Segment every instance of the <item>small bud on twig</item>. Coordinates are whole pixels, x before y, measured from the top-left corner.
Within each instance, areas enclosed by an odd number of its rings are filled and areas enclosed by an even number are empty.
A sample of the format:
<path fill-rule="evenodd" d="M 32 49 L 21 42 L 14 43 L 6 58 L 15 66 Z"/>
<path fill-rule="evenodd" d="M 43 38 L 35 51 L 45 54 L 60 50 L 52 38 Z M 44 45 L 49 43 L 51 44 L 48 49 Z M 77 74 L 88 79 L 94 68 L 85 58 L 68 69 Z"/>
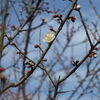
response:
<path fill-rule="evenodd" d="M 12 32 L 13 31 L 17 30 L 16 29 L 16 28 L 13 24 L 11 27 Z"/>
<path fill-rule="evenodd" d="M 34 48 L 40 48 L 40 46 L 41 45 L 38 44 L 34 45 Z"/>
<path fill-rule="evenodd" d="M 54 14 L 53 17 L 56 18 L 58 19 L 56 20 L 60 23 L 61 22 L 63 22 L 62 15 L 60 14 Z"/>
<path fill-rule="evenodd" d="M 75 22 L 76 18 L 76 16 L 71 16 L 70 18 L 72 22 Z"/>
<path fill-rule="evenodd" d="M 45 57 L 42 61 L 46 62 L 47 60 Z"/>
<path fill-rule="evenodd" d="M 56 32 L 53 27 L 54 26 L 50 26 L 50 30 L 54 32 Z"/>
<path fill-rule="evenodd" d="M 81 7 L 78 3 L 75 8 L 75 10 L 79 11 Z"/>
<path fill-rule="evenodd" d="M 0 68 L 0 72 L 2 72 L 6 70 L 5 68 L 1 67 Z"/>
<path fill-rule="evenodd" d="M 89 54 L 89 57 L 93 57 L 96 58 L 97 57 L 97 53 L 95 52 L 91 52 L 93 53 Z"/>
<path fill-rule="evenodd" d="M 77 60 L 72 62 L 73 66 L 78 66 L 76 65 L 80 62 Z"/>
<path fill-rule="evenodd" d="M 43 52 L 43 51 L 39 44 L 37 44 L 33 47 L 37 48 L 41 49 L 39 50 Z"/>
<path fill-rule="evenodd" d="M 56 18 L 62 17 L 62 15 L 56 14 L 54 14 L 53 17 Z"/>
<path fill-rule="evenodd" d="M 27 65 L 30 65 L 30 62 L 29 61 L 25 61 L 26 66 Z"/>

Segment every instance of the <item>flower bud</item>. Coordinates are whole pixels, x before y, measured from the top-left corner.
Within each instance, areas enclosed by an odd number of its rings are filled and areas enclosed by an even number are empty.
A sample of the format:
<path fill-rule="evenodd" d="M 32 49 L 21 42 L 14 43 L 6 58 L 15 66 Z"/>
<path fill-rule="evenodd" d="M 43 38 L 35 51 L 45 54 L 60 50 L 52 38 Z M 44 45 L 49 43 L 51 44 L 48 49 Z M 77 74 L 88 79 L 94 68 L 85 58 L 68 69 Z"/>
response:
<path fill-rule="evenodd" d="M 46 62 L 47 60 L 45 57 L 42 61 Z"/>
<path fill-rule="evenodd" d="M 76 18 L 76 16 L 72 16 L 70 17 L 72 22 L 75 22 Z"/>
<path fill-rule="evenodd" d="M 40 46 L 41 45 L 37 44 L 33 47 L 35 48 L 39 48 Z"/>
<path fill-rule="evenodd" d="M 0 72 L 6 71 L 5 70 L 5 68 L 1 67 L 0 68 Z"/>
<path fill-rule="evenodd" d="M 97 54 L 93 55 L 94 58 L 98 57 L 97 56 Z"/>
<path fill-rule="evenodd" d="M 81 7 L 79 4 L 77 4 L 75 10 L 79 11 Z"/>

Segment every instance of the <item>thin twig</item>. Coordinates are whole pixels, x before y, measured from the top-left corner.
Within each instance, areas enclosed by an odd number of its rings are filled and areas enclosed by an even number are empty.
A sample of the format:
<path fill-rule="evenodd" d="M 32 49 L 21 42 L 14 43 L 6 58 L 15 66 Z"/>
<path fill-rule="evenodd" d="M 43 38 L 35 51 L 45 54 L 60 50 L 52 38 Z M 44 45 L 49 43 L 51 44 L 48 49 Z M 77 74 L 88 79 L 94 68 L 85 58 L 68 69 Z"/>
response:
<path fill-rule="evenodd" d="M 82 15 L 81 11 L 79 9 L 78 13 L 79 11 L 80 18 L 83 25 L 85 31 L 90 44 L 91 48 L 93 47 L 92 41 L 91 41 L 87 28 Z"/>
<path fill-rule="evenodd" d="M 100 45 L 100 39 L 90 50 L 90 52 L 79 62 L 81 63 L 78 63 L 76 67 L 75 67 L 67 74 L 59 81 L 59 85 L 61 83 L 74 73 L 80 66 L 83 62 L 84 64 L 84 62 L 89 56 L 94 49 L 99 43 Z"/>

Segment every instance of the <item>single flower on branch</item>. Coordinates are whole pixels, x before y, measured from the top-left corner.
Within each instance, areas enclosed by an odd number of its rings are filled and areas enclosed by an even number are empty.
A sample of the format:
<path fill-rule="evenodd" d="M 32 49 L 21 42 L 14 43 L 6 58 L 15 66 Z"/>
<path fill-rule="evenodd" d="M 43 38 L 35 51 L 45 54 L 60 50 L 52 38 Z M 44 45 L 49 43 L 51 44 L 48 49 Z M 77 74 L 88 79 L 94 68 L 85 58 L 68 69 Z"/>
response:
<path fill-rule="evenodd" d="M 45 34 L 43 38 L 43 42 L 45 42 L 49 43 L 53 41 L 55 37 L 55 33 L 54 32 L 50 32 L 46 34 Z"/>

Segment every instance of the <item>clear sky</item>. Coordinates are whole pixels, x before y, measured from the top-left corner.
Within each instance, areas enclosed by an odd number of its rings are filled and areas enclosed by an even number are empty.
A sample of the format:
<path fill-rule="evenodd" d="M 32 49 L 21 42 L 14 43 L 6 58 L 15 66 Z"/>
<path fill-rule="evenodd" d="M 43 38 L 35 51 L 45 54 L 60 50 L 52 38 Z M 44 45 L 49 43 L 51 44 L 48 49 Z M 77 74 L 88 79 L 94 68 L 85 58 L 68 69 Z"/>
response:
<path fill-rule="evenodd" d="M 81 9 L 84 19 L 88 19 L 87 25 L 88 23 L 91 27 L 91 22 L 95 22 L 97 19 L 98 21 L 98 19 L 93 10 L 91 7 L 90 3 L 89 5 L 89 0 L 78 0 L 78 2 L 81 6 Z M 39 55 L 37 55 L 38 52 L 35 50 L 37 49 L 32 49 L 32 46 L 37 43 L 39 42 L 39 38 L 37 37 L 40 37 L 36 34 L 40 32 L 40 30 L 37 30 L 32 33 L 35 33 L 30 36 L 32 36 L 31 39 L 31 44 L 29 46 L 29 51 L 31 51 L 32 50 L 37 52 L 36 54 L 30 53 L 28 56 L 31 58 L 33 58 L 34 55 L 36 61 Z M 62 1 L 64 0 L 45 0 L 49 2 L 51 11 L 55 7 L 59 8 L 63 9 L 61 8 L 66 8 L 66 10 L 69 10 L 65 7 L 67 7 L 69 3 L 67 1 L 69 0 Z M 13 47 L 8 47 L 8 48 L 4 50 L 6 51 L 5 52 L 11 51 L 7 54 L 7 57 L 9 56 L 9 60 L 8 57 L 7 59 L 3 59 L 2 62 L 3 66 L 4 66 L 8 67 L 11 63 L 12 65 L 12 57 L 13 57 L 15 56 L 11 53 L 16 51 L 15 50 Z M 74 54 L 75 57 L 80 60 L 86 53 L 85 48 L 84 50 L 85 45 L 84 44 L 82 45 L 74 48 L 74 49 L 77 53 Z M 73 42 L 69 44 L 72 45 L 73 43 L 77 43 L 85 39 L 83 38 L 86 38 L 86 35 L 85 35 L 83 30 L 81 30 L 77 35 L 73 38 Z M 73 75 L 69 78 L 68 79 L 68 84 L 66 84 L 66 88 L 70 90 L 70 89 L 74 89 L 73 88 L 76 84 L 75 85 L 76 81 L 76 80 L 74 76 Z M 41 20 L 41 18 L 51 19 L 50 18 L 52 17 L 52 13 L 51 15 L 48 15 L 44 13 L 43 15 L 37 17 L 36 21 L 33 24 L 33 26 L 35 26 L 39 24 Z M 12 13 L 12 16 L 10 17 L 11 23 L 17 25 L 18 27 L 18 21 L 15 20 L 16 17 L 15 16 L 13 11 L 12 10 L 8 13 Z M 41 40 L 43 36 L 43 35 L 50 31 L 48 27 L 49 26 L 43 26 L 41 29 L 41 35 L 42 33 Z M 97 9 L 97 10 L 100 15 L 100 0 L 91 0 L 94 1 L 94 4 Z M 80 24 L 79 14 L 78 16 L 77 12 L 73 12 L 72 15 L 76 15 L 77 17 L 77 19 L 75 23 L 70 26 L 74 25 L 77 26 Z M 48 59 L 52 59 L 53 53 L 52 49 L 54 49 L 54 47 L 53 45 L 46 56 Z M 63 30 L 61 32 L 58 37 L 59 38 L 60 38 L 62 42 L 62 46 L 65 39 L 62 35 L 61 33 L 65 33 L 66 27 L 64 26 Z M 83 68 L 81 67 L 77 72 L 81 74 L 82 78 L 84 76 L 85 68 Z M 53 20 L 52 22 L 48 23 L 48 25 L 52 25 L 56 29 L 58 28 L 58 24 Z M 89 95 L 88 97 L 87 95 L 85 96 L 81 99 L 79 100 L 91 100 Z M 43 100 L 44 100 L 44 98 L 46 94 L 46 88 L 44 89 L 43 87 L 42 91 L 44 91 L 43 96 Z M 59 73 L 62 77 L 64 73 L 62 72 L 60 72 L 56 74 L 57 78 Z M 47 44 L 42 42 L 42 46 L 44 49 L 46 45 L 47 47 Z M 67 94 L 63 94 L 66 95 L 62 97 L 63 98 L 62 100 L 66 100 L 66 96 L 69 96 Z M 36 80 L 34 83 L 34 89 L 37 84 L 38 84 Z M 71 52 L 70 49 L 65 53 L 65 55 L 68 51 L 69 52 L 69 56 Z M 32 91 L 32 90 L 29 85 L 28 90 Z M 34 73 L 37 75 L 39 75 L 36 73 L 39 73 L 39 70 Z M 64 17 L 66 13 L 65 11 L 64 13 L 62 13 Z M 19 7 L 17 5 L 16 9 L 18 10 Z M 21 39 L 19 36 L 19 40 L 18 43 Z M 61 48 L 58 47 L 60 52 Z M 98 100 L 96 97 L 94 100 Z M 22 47 L 24 46 L 20 47 L 20 48 L 24 48 Z M 59 66 L 61 65 L 57 65 L 57 67 Z M 33 86 L 33 83 L 29 83 L 32 84 Z M 81 53 L 78 52 L 82 51 L 81 52 Z M 14 78 L 13 75 L 12 78 Z M 100 23 L 99 26 L 100 28 Z M 61 98 L 60 99 L 58 100 L 61 100 Z M 45 84 L 44 85 L 45 87 Z"/>

